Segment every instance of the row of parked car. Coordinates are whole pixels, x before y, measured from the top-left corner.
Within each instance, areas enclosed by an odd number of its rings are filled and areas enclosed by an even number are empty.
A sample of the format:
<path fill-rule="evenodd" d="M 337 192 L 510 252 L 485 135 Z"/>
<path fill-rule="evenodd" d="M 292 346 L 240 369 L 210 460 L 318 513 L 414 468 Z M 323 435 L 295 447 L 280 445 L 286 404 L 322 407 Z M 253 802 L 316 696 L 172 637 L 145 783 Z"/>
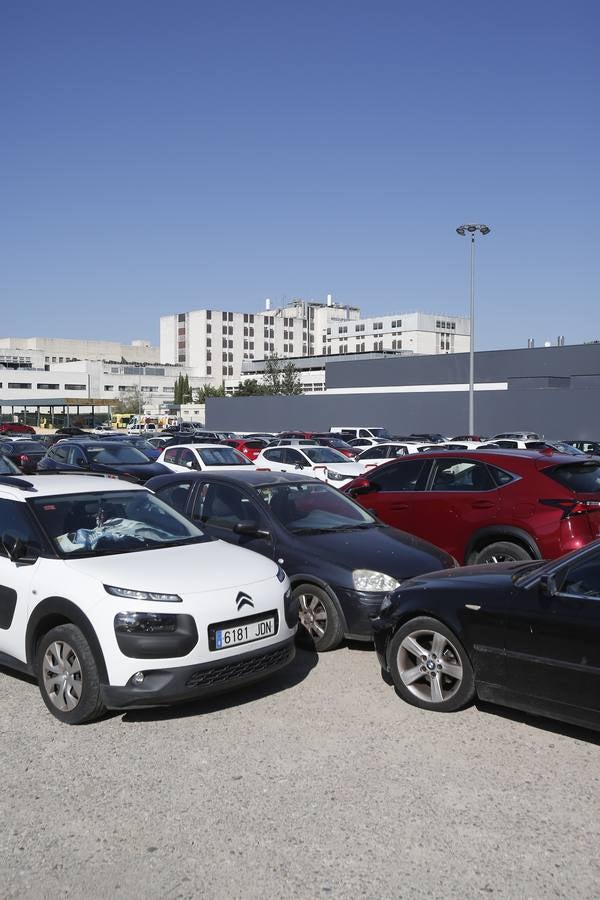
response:
<path fill-rule="evenodd" d="M 46 706 L 63 722 L 89 721 L 107 708 L 122 709 L 186 699 L 255 681 L 293 659 L 295 638 L 320 652 L 335 649 L 346 638 L 375 641 L 379 662 L 405 700 L 431 710 L 450 711 L 467 703 L 475 696 L 600 728 L 597 694 L 600 598 L 600 459 L 563 453 L 548 446 L 538 450 L 432 448 L 392 458 L 337 482 L 328 471 L 351 462 L 317 462 L 308 450 L 336 452 L 324 444 L 270 444 L 253 461 L 229 443 L 178 443 L 175 435 L 154 462 L 135 446 L 138 437 L 67 435 L 53 442 L 37 465 L 39 474 L 25 478 L 0 447 L 0 661 L 36 675 Z M 264 454 L 294 450 L 310 463 L 300 466 Z M 160 473 L 134 468 L 161 465 Z M 277 442 L 312 439 L 280 436 Z"/>

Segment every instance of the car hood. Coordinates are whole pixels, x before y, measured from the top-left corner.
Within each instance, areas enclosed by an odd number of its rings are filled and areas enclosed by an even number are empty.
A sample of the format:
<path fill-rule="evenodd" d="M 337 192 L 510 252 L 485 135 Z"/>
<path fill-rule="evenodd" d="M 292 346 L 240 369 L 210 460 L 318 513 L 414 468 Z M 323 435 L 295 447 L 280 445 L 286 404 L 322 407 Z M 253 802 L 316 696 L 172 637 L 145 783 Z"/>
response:
<path fill-rule="evenodd" d="M 347 462 L 339 462 L 323 464 L 317 464 L 323 466 L 330 470 L 342 473 L 349 478 L 353 478 L 364 474 L 366 470 L 363 464 L 351 461 Z"/>
<path fill-rule="evenodd" d="M 271 560 L 249 550 L 232 546 L 222 541 L 207 541 L 199 544 L 176 547 L 155 548 L 145 551 L 66 560 L 67 567 L 78 574 L 87 576 L 104 584 L 130 589 L 179 594 L 210 592 L 267 580 L 275 576 L 278 566 Z"/>
<path fill-rule="evenodd" d="M 362 568 L 384 573 L 401 580 L 413 578 L 421 574 L 455 566 L 453 558 L 444 551 L 413 535 L 385 526 L 371 528 L 313 534 L 294 534 L 293 539 L 309 558 L 321 557 L 330 564 L 339 565 L 347 569 Z"/>
<path fill-rule="evenodd" d="M 534 575 L 537 569 L 545 564 L 543 560 L 531 561 L 523 561 L 476 565 L 460 567 L 449 570 L 428 573 L 413 579 L 414 587 L 422 587 L 425 583 L 433 587 L 442 586 L 442 582 L 458 589 L 468 585 L 470 589 L 479 584 L 485 589 L 492 589 L 497 586 L 504 585 L 520 573 Z"/>

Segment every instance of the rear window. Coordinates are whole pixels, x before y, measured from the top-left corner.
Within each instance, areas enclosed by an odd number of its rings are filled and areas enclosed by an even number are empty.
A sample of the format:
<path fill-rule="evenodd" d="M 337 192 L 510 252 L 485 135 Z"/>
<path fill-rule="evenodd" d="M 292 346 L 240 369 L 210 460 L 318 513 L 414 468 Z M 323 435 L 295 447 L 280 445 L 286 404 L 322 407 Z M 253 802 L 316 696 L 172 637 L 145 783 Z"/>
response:
<path fill-rule="evenodd" d="M 600 492 L 600 466 L 593 464 L 577 464 L 573 463 L 552 467 L 543 470 L 544 474 L 551 478 L 559 484 L 576 493 L 581 493 Z"/>

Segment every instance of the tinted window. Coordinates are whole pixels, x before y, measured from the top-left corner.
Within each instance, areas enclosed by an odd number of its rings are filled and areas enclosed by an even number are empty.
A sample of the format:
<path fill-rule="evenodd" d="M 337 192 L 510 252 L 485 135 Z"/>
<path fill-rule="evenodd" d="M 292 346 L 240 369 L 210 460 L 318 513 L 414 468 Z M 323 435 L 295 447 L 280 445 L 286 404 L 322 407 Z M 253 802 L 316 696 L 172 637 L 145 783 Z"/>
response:
<path fill-rule="evenodd" d="M 514 440 L 496 440 L 494 442 L 496 446 L 505 449 L 518 449 L 518 442 Z"/>
<path fill-rule="evenodd" d="M 166 485 L 156 492 L 157 496 L 174 508 L 183 513 L 187 504 L 187 499 L 192 486 L 191 482 L 183 482 L 181 483 L 173 483 Z"/>
<path fill-rule="evenodd" d="M 27 504 L 4 499 L 0 499 L 0 538 L 7 534 L 23 541 L 27 547 L 41 553 L 42 547 L 42 540 Z M 6 556 L 6 553 L 0 541 L 0 555 Z"/>
<path fill-rule="evenodd" d="M 484 491 L 493 489 L 495 486 L 486 466 L 482 463 L 475 461 L 452 458 L 447 460 L 437 460 L 431 491 Z"/>
<path fill-rule="evenodd" d="M 330 531 L 374 525 L 374 520 L 366 511 L 336 489 L 318 482 L 311 483 L 271 485 L 259 487 L 257 491 L 268 506 L 273 516 L 293 532 L 312 531 Z"/>
<path fill-rule="evenodd" d="M 40 442 L 34 441 L 15 441 L 12 445 L 15 452 L 19 453 L 39 453 L 44 452 L 44 447 Z"/>
<path fill-rule="evenodd" d="M 596 556 L 580 562 L 569 568 L 560 588 L 561 593 L 600 598 L 600 557 Z"/>
<path fill-rule="evenodd" d="M 347 463 L 349 460 L 338 451 L 328 447 L 314 447 L 305 450 L 306 455 L 314 464 L 339 463 Z"/>
<path fill-rule="evenodd" d="M 384 446 L 375 446 L 368 449 L 363 452 L 360 457 L 361 460 L 366 459 L 373 459 L 386 458 L 388 454 L 388 448 Z"/>
<path fill-rule="evenodd" d="M 252 465 L 246 457 L 231 447 L 222 446 L 217 448 L 198 449 L 197 452 L 205 466 L 229 466 Z"/>
<path fill-rule="evenodd" d="M 240 521 L 252 521 L 258 525 L 260 521 L 260 515 L 255 505 L 236 487 L 225 484 L 209 484 L 206 490 L 200 492 L 194 510 L 194 519 L 199 519 L 201 522 L 230 530 Z"/>
<path fill-rule="evenodd" d="M 278 448 L 264 451 L 263 455 L 264 459 L 269 461 L 281 463 L 283 459 L 284 450 Z"/>
<path fill-rule="evenodd" d="M 505 485 L 509 483 L 515 479 L 514 475 L 510 473 L 493 466 L 488 465 L 488 470 L 492 476 L 497 486 L 501 486 Z"/>
<path fill-rule="evenodd" d="M 558 483 L 572 491 L 585 493 L 590 492 L 596 492 L 600 491 L 600 466 L 592 464 L 578 464 L 574 463 L 553 467 L 543 470 L 544 474 L 548 476 Z"/>
<path fill-rule="evenodd" d="M 399 463 L 382 466 L 375 475 L 371 476 L 369 480 L 383 491 L 393 492 L 423 490 L 425 473 L 431 463 L 427 460 L 416 459 L 403 461 Z"/>
<path fill-rule="evenodd" d="M 309 465 L 306 459 L 299 451 L 291 448 L 287 448 L 284 452 L 283 461 L 288 464 L 296 466 L 296 465 L 304 467 Z"/>
<path fill-rule="evenodd" d="M 95 447 L 86 447 L 87 455 L 91 462 L 110 465 L 133 465 L 148 464 L 148 459 L 141 452 L 130 446 L 124 445 L 119 446 L 115 445 L 108 447 L 97 446 Z"/>
<path fill-rule="evenodd" d="M 198 469 L 200 468 L 195 456 L 192 450 L 185 448 L 181 449 L 178 461 L 178 465 L 187 467 L 191 469 Z"/>
<path fill-rule="evenodd" d="M 56 461 L 61 462 L 66 462 L 68 456 L 69 448 L 64 446 L 58 446 L 53 449 L 49 455 Z"/>
<path fill-rule="evenodd" d="M 164 461 L 172 464 L 176 464 L 176 461 L 179 454 L 179 449 L 167 449 L 164 453 Z"/>
<path fill-rule="evenodd" d="M 11 460 L 7 458 L 0 454 L 0 474 L 4 475 L 7 474 L 20 474 L 19 470 L 15 464 Z"/>

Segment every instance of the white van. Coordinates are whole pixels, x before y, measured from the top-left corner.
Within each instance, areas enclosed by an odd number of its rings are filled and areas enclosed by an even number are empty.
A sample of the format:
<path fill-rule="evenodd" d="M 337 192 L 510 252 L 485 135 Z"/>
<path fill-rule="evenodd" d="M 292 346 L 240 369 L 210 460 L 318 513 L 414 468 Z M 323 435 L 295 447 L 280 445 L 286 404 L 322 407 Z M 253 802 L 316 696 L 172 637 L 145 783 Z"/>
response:
<path fill-rule="evenodd" d="M 389 440 L 393 437 L 386 428 L 379 426 L 336 426 L 329 429 L 330 433 L 338 434 L 345 440 L 360 438 L 372 438 L 384 440 Z"/>
<path fill-rule="evenodd" d="M 127 434 L 132 435 L 154 436 L 159 432 L 155 423 L 143 423 L 141 424 L 130 424 L 127 428 Z"/>

